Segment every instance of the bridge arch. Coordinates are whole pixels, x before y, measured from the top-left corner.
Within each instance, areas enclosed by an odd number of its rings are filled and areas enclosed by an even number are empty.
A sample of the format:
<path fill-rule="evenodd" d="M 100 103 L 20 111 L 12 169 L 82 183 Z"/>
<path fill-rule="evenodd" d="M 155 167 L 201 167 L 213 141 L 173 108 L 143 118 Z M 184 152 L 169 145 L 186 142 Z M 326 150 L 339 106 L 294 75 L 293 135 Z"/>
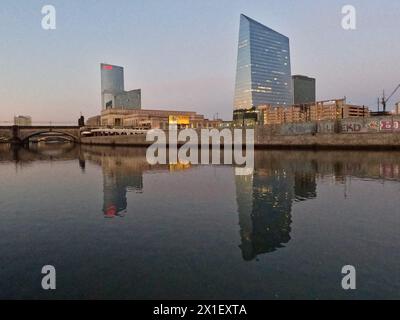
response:
<path fill-rule="evenodd" d="M 79 143 L 80 139 L 80 135 L 81 127 L 77 126 L 15 126 L 0 126 L 0 138 L 1 136 L 3 141 L 7 137 L 9 141 L 16 144 L 25 143 L 31 138 L 43 134 L 55 134 L 57 135 L 71 138 L 75 142 Z"/>
<path fill-rule="evenodd" d="M 12 134 L 9 128 L 7 127 L 1 127 L 0 125 L 0 142 L 3 141 L 10 140 L 12 138 Z"/>
<path fill-rule="evenodd" d="M 25 135 L 19 137 L 19 140 L 23 143 L 29 142 L 28 141 L 29 139 L 34 137 L 37 136 L 48 133 L 55 134 L 62 136 L 66 136 L 72 138 L 72 139 L 74 142 L 78 142 L 80 138 L 73 134 L 59 130 L 52 130 L 48 129 L 46 130 L 40 130 L 35 132 L 31 132 Z"/>

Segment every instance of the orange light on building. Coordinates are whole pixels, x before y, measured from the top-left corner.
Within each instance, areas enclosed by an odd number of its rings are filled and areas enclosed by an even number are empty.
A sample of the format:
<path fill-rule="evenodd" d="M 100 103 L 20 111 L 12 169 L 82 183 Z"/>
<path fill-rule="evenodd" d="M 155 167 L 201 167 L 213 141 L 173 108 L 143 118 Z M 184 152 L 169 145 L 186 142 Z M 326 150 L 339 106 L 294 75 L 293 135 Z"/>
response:
<path fill-rule="evenodd" d="M 183 116 L 177 115 L 179 116 L 171 115 L 170 115 L 168 119 L 169 119 L 169 124 L 176 125 L 188 125 L 190 124 L 190 120 L 189 116 Z"/>

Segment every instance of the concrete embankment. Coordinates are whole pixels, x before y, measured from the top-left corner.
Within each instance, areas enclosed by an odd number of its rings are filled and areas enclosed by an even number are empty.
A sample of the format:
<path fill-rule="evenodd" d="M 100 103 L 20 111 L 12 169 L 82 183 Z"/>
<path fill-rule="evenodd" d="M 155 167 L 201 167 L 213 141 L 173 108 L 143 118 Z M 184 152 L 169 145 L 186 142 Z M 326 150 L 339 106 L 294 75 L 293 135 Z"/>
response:
<path fill-rule="evenodd" d="M 400 149 L 400 133 L 346 133 L 312 134 L 290 135 L 269 135 L 264 132 L 255 130 L 255 148 L 271 148 L 304 149 L 377 149 L 381 150 Z M 121 146 L 128 146 L 147 147 L 153 143 L 146 141 L 145 135 L 137 136 L 108 136 L 86 137 L 81 138 L 81 144 L 98 145 Z"/>
<path fill-rule="evenodd" d="M 256 139 L 255 146 L 261 148 L 295 148 L 318 149 L 379 149 L 400 149 L 400 133 L 351 133 L 349 134 L 326 134 L 282 136 L 267 136 L 259 135 Z"/>

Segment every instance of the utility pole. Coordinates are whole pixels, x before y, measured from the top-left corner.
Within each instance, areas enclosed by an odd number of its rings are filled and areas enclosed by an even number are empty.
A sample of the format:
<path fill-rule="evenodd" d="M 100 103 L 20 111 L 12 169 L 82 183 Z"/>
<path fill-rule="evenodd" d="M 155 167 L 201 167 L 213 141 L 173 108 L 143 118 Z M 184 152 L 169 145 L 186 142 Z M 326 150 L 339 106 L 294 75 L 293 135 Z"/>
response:
<path fill-rule="evenodd" d="M 386 112 L 386 103 L 385 92 L 383 89 L 382 104 L 383 108 L 383 112 Z"/>
<path fill-rule="evenodd" d="M 385 114 L 386 110 L 386 107 L 388 102 L 400 88 L 400 83 L 388 97 L 387 99 L 385 96 L 385 92 L 383 89 L 383 94 L 381 102 L 383 107 L 383 111 Z M 378 98 L 378 102 L 379 104 L 379 100 Z"/>

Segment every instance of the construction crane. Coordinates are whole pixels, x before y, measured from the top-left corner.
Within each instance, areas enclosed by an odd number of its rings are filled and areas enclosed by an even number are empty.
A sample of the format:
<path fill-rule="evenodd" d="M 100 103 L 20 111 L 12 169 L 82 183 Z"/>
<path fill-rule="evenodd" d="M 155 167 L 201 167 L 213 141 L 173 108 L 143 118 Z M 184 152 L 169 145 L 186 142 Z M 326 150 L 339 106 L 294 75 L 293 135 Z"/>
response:
<path fill-rule="evenodd" d="M 388 102 L 394 95 L 397 91 L 399 88 L 400 90 L 400 84 L 399 84 L 390 95 L 388 98 L 385 98 L 385 91 L 383 91 L 383 97 L 382 95 L 381 103 L 383 107 L 383 112 L 386 112 L 386 107 Z"/>

